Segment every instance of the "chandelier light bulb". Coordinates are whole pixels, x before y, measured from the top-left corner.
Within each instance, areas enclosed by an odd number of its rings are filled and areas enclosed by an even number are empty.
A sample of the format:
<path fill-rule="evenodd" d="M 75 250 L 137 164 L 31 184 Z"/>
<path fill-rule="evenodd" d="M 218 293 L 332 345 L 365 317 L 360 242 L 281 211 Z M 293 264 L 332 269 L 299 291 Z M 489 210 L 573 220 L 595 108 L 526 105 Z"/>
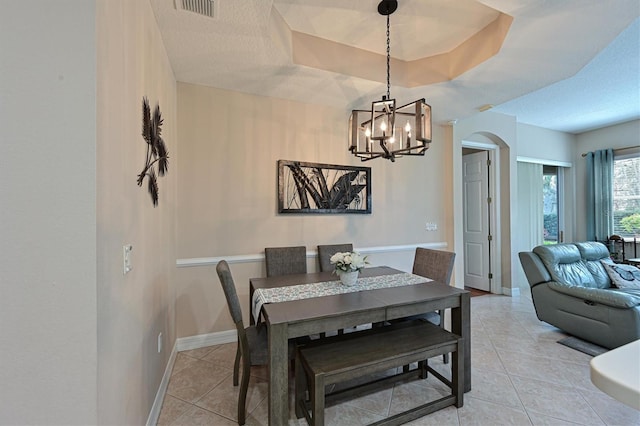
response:
<path fill-rule="evenodd" d="M 367 138 L 371 136 L 371 131 L 369 127 L 368 126 L 365 130 L 365 135 Z"/>
<path fill-rule="evenodd" d="M 411 126 L 409 122 L 408 120 L 405 126 L 405 130 L 408 134 L 411 130 Z"/>
<path fill-rule="evenodd" d="M 383 132 L 385 132 L 387 128 L 386 122 L 382 121 L 380 125 L 380 130 Z"/>

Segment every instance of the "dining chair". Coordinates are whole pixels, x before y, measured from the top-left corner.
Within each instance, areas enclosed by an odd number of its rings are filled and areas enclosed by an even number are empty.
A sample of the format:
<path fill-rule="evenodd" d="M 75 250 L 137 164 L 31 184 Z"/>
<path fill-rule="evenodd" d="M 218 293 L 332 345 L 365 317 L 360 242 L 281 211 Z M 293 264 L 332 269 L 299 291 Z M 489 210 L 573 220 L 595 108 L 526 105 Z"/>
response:
<path fill-rule="evenodd" d="M 322 245 L 317 245 L 319 263 L 321 272 L 328 271 L 332 271 L 334 267 L 331 263 L 330 259 L 335 253 L 342 252 L 353 252 L 353 243 L 346 243 L 344 244 Z M 344 329 L 340 329 L 336 331 L 340 335 L 344 334 Z M 321 338 L 326 337 L 326 333 L 320 333 Z"/>
<path fill-rule="evenodd" d="M 241 307 L 232 275 L 227 262 L 222 259 L 217 265 L 216 270 L 226 298 L 229 311 L 237 331 L 238 341 L 233 372 L 233 385 L 238 387 L 240 363 L 242 359 L 242 375 L 238 403 L 238 425 L 244 425 L 246 420 L 246 399 L 251 365 L 268 365 L 268 344 L 267 327 L 262 324 L 245 327 L 243 323 Z M 289 341 L 289 359 L 294 359 L 295 345 Z"/>
<path fill-rule="evenodd" d="M 333 266 L 331 263 L 330 259 L 335 253 L 342 252 L 353 252 L 353 244 L 349 243 L 347 244 L 319 245 L 317 246 L 319 263 L 321 272 L 333 270 Z"/>
<path fill-rule="evenodd" d="M 283 247 L 265 248 L 265 256 L 267 277 L 283 275 L 305 273 L 307 272 L 306 251 L 306 246 L 296 246 L 294 247 Z"/>
<path fill-rule="evenodd" d="M 452 252 L 417 247 L 415 254 L 412 273 L 418 275 L 449 285 L 453 269 L 456 254 Z M 424 314 L 413 316 L 410 319 L 422 319 L 444 328 L 444 311 L 431 312 Z M 443 355 L 444 363 L 448 363 L 448 353 Z"/>
<path fill-rule="evenodd" d="M 265 248 L 265 257 L 267 277 L 303 273 L 307 273 L 306 252 L 306 246 L 295 246 L 293 247 L 285 247 Z M 322 339 L 327 334 L 323 332 L 319 334 Z"/>

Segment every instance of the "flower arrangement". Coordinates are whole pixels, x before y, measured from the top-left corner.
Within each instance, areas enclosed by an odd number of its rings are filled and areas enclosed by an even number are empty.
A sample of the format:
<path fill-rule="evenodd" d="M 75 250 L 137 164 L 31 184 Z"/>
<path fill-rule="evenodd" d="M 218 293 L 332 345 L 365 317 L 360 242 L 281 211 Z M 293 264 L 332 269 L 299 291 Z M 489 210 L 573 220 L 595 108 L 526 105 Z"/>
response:
<path fill-rule="evenodd" d="M 335 265 L 335 273 L 344 272 L 350 272 L 359 271 L 365 267 L 365 265 L 369 263 L 367 260 L 367 256 L 363 256 L 356 252 L 338 252 L 333 255 L 330 259 L 331 264 Z"/>

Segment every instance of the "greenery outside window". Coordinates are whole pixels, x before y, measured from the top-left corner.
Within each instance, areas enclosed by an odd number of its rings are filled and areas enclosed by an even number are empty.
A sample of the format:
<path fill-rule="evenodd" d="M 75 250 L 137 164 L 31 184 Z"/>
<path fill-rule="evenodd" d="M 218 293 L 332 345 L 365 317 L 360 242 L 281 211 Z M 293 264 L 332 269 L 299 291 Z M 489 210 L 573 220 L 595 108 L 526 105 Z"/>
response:
<path fill-rule="evenodd" d="M 555 244 L 561 241 L 560 237 L 559 214 L 559 203 L 558 166 L 543 165 L 543 199 L 544 233 L 544 244 Z"/>

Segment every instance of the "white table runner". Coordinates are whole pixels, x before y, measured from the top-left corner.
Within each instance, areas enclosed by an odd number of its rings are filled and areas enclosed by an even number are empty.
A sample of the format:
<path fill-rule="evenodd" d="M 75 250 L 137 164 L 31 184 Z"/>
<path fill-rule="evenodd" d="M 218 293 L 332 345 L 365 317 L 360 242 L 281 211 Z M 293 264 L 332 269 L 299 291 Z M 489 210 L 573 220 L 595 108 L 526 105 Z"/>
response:
<path fill-rule="evenodd" d="M 340 294 L 385 288 L 413 285 L 428 282 L 434 280 L 420 276 L 407 273 L 399 273 L 395 274 L 358 278 L 357 284 L 350 286 L 343 285 L 339 280 L 289 286 L 274 288 L 262 288 L 255 290 L 252 298 L 251 305 L 253 318 L 258 322 L 262 306 L 266 303 L 274 303 Z"/>

